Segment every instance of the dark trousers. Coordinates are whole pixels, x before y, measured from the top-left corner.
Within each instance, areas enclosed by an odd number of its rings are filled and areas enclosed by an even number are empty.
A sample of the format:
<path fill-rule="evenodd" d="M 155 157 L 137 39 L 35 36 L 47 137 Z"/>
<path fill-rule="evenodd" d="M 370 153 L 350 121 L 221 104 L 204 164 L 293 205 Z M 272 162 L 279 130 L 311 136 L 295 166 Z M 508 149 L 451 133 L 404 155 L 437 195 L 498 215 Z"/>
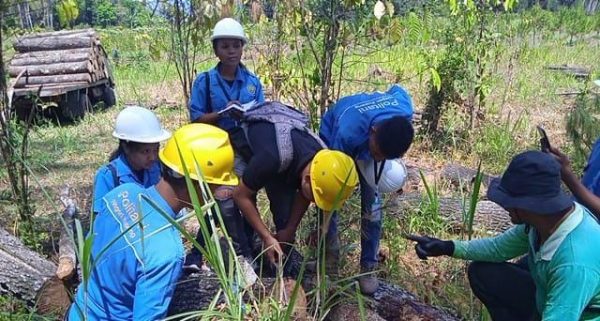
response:
<path fill-rule="evenodd" d="M 247 222 L 241 214 L 233 199 L 229 197 L 221 200 L 216 199 L 221 215 L 222 219 L 228 234 L 231 238 L 236 255 L 242 255 L 248 258 L 253 258 L 253 248 L 252 248 L 254 232 L 251 226 Z M 196 240 L 203 248 L 206 243 L 200 229 L 196 235 Z M 208 216 L 205 216 L 205 221 L 209 229 L 209 233 L 212 233 L 211 227 Z M 193 247 L 191 251 L 196 255 L 201 255 L 200 252 L 197 248 Z"/>
<path fill-rule="evenodd" d="M 493 321 L 528 321 L 537 320 L 536 304 L 535 299 L 535 285 L 525 262 L 522 260 L 517 263 L 511 263 L 505 262 L 501 263 L 473 262 L 468 266 L 468 277 L 472 291 L 475 295 L 486 307 Z"/>

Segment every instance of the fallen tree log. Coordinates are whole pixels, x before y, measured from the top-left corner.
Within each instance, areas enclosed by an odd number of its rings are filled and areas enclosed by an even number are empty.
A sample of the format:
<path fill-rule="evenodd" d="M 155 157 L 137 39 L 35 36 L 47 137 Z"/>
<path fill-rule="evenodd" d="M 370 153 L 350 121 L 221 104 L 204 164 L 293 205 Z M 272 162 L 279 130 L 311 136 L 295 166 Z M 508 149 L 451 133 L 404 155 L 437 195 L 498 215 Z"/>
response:
<path fill-rule="evenodd" d="M 48 64 L 38 65 L 16 66 L 10 66 L 8 70 L 10 77 L 16 77 L 21 71 L 26 70 L 26 75 L 31 76 L 39 76 L 62 75 L 84 73 L 90 73 L 94 71 L 92 64 L 89 60 L 84 61 L 63 63 Z"/>
<path fill-rule="evenodd" d="M 34 305 L 39 291 L 44 287 L 45 283 L 53 277 L 56 267 L 53 263 L 47 260 L 34 251 L 24 246 L 20 240 L 0 227 L 0 295 L 9 295 L 19 299 L 32 306 Z"/>
<path fill-rule="evenodd" d="M 14 42 L 13 47 L 17 52 L 46 51 L 45 50 L 71 49 L 80 48 L 91 48 L 96 42 L 96 38 L 87 36 L 73 37 L 49 36 L 50 37 L 28 38 L 19 38 Z"/>
<path fill-rule="evenodd" d="M 91 83 L 91 75 L 88 73 L 80 73 L 78 74 L 55 75 L 49 76 L 33 76 L 29 77 L 25 75 L 18 80 L 15 85 L 15 88 L 19 88 L 28 85 L 32 85 L 51 84 L 55 83 L 78 82 L 84 82 Z"/>
<path fill-rule="evenodd" d="M 380 286 L 376 293 L 371 298 L 365 297 L 366 305 L 371 311 L 367 314 L 372 315 L 371 320 L 385 320 L 389 321 L 416 320 L 456 321 L 460 320 L 448 312 L 421 302 L 413 295 L 397 286 L 385 282 L 385 280 L 380 280 Z M 214 273 L 203 271 L 199 273 L 184 275 L 179 281 L 169 308 L 169 315 L 176 315 L 189 312 L 205 310 L 218 293 L 220 286 Z M 331 316 L 342 315 L 342 319 L 331 319 L 335 321 L 360 321 L 360 314 L 343 314 L 337 313 Z M 274 279 L 266 278 L 261 280 L 267 289 L 273 284 Z M 221 297 L 217 301 L 222 304 L 225 298 Z M 379 315 L 381 319 L 376 318 L 373 314 Z"/>
<path fill-rule="evenodd" d="M 37 33 L 25 35 L 21 36 L 21 38 L 30 39 L 34 39 L 47 37 L 54 36 L 68 37 L 79 36 L 98 36 L 94 29 L 88 28 L 87 29 L 69 30 L 64 30 L 52 32 Z"/>
<path fill-rule="evenodd" d="M 568 75 L 572 76 L 576 78 L 588 78 L 590 75 L 590 69 L 586 67 L 581 66 L 562 64 L 564 65 L 554 65 L 546 66 L 546 69 L 557 71 L 559 71 Z"/>
<path fill-rule="evenodd" d="M 70 53 L 66 51 L 54 52 L 56 54 L 48 55 L 44 55 L 36 57 L 21 57 L 15 56 L 10 62 L 10 66 L 19 66 L 42 65 L 49 64 L 66 63 L 86 61 L 92 60 L 92 53 L 87 50 L 83 52 Z M 37 53 L 43 53 L 42 51 Z"/>
<path fill-rule="evenodd" d="M 488 200 L 480 200 L 477 205 L 473 223 L 473 229 L 477 231 L 498 233 L 504 231 L 512 226 L 508 213 L 500 206 Z M 439 214 L 450 226 L 453 230 L 460 231 L 464 231 L 463 218 L 464 206 L 468 210 L 469 205 L 468 201 L 464 205 L 462 199 L 454 197 L 439 197 Z M 408 214 L 418 209 L 423 202 L 428 202 L 421 194 L 412 194 L 401 195 L 392 200 L 395 206 L 388 206 L 388 213 L 393 216 L 400 218 L 404 218 Z"/>
<path fill-rule="evenodd" d="M 46 58 L 50 59 L 57 59 L 63 56 L 67 56 L 79 54 L 89 53 L 93 53 L 95 54 L 93 50 L 89 48 L 74 48 L 76 49 L 52 50 L 41 51 L 27 52 L 17 53 L 13 56 L 13 60 L 27 59 L 32 58 L 42 59 Z"/>

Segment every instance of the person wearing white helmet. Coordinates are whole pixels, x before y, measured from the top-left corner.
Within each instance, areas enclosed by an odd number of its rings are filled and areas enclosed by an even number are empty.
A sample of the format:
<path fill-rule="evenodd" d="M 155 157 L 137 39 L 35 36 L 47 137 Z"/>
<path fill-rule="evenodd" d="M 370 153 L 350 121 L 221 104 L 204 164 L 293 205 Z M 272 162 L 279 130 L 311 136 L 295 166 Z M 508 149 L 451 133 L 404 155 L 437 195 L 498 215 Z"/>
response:
<path fill-rule="evenodd" d="M 119 140 L 118 147 L 110 154 L 109 163 L 104 165 L 97 171 L 94 182 L 93 203 L 94 212 L 97 212 L 100 200 L 111 190 L 124 183 L 136 183 L 143 187 L 149 187 L 157 183 L 160 179 L 160 166 L 158 159 L 159 143 L 171 137 L 171 133 L 163 128 L 157 116 L 151 111 L 145 108 L 137 106 L 130 106 L 121 111 L 117 117 L 114 131 L 112 135 Z"/>
<path fill-rule="evenodd" d="M 263 88 L 260 80 L 241 63 L 242 53 L 248 39 L 241 24 L 232 18 L 224 18 L 215 25 L 211 39 L 214 52 L 219 61 L 215 67 L 198 75 L 193 84 L 189 105 L 190 121 L 215 125 L 228 132 L 232 144 L 236 150 L 244 149 L 245 139 L 243 131 L 240 126 L 240 111 L 230 112 L 232 104 L 248 106 L 264 102 Z M 228 227 L 241 227 L 234 230 L 230 229 L 228 231 L 232 238 L 237 253 L 248 257 L 252 255 L 252 228 L 245 223 L 232 197 L 233 186 L 221 186 L 214 194 L 224 221 Z M 199 251 L 193 249 L 186 259 L 184 267 L 189 270 L 195 270 L 199 268 L 202 259 Z M 242 175 L 246 163 L 236 154 L 235 161 L 236 175 Z M 202 244 L 199 234 L 198 241 Z"/>
<path fill-rule="evenodd" d="M 158 157 L 159 143 L 171 137 L 171 133 L 163 128 L 157 116 L 151 111 L 145 108 L 137 106 L 130 106 L 121 111 L 117 117 L 113 136 L 119 140 L 118 148 L 111 153 L 108 164 L 103 165 L 97 172 L 94 179 L 93 200 L 93 211 L 98 214 L 102 198 L 113 189 L 125 183 L 134 183 L 147 188 L 159 182 L 161 175 Z M 62 233 L 59 254 L 59 262 L 56 273 L 58 278 L 64 280 L 69 279 L 74 273 L 76 257 L 73 249 L 68 240 L 67 234 Z M 66 225 L 72 225 L 71 218 L 67 218 Z"/>
<path fill-rule="evenodd" d="M 191 122 L 197 122 L 213 124 L 229 132 L 239 125 L 231 114 L 220 112 L 233 103 L 246 104 L 254 102 L 259 103 L 264 101 L 263 89 L 259 79 L 246 68 L 241 62 L 243 50 L 248 40 L 241 24 L 232 18 L 224 18 L 215 25 L 211 39 L 214 53 L 219 60 L 218 64 L 213 68 L 198 75 L 193 84 L 189 105 L 190 118 Z"/>

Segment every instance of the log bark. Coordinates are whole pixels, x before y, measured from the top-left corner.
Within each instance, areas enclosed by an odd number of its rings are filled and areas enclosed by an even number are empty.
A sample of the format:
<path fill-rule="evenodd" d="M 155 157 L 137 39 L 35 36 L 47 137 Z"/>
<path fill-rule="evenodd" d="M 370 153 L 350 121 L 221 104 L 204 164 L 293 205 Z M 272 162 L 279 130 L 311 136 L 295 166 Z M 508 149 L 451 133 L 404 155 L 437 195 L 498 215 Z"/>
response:
<path fill-rule="evenodd" d="M 88 60 L 77 62 L 60 63 L 39 65 L 15 66 L 10 65 L 9 70 L 9 77 L 16 77 L 22 70 L 26 70 L 26 75 L 30 76 L 40 76 L 61 75 L 70 74 L 89 73 L 96 72 L 93 68 L 92 62 Z"/>
<path fill-rule="evenodd" d="M 13 45 L 13 47 L 16 51 L 21 52 L 41 51 L 50 50 L 85 48 L 90 48 L 96 43 L 96 39 L 93 37 L 71 37 L 49 36 L 51 37 L 33 38 L 18 38 Z"/>
<path fill-rule="evenodd" d="M 473 229 L 477 231 L 499 233 L 504 231 L 512 226 L 508 213 L 500 206 L 488 200 L 482 200 L 478 202 L 474 219 Z M 439 200 L 439 214 L 450 226 L 450 228 L 456 231 L 464 231 L 463 218 L 463 207 L 469 207 L 468 201 L 464 206 L 462 199 L 450 197 L 441 197 Z M 408 194 L 406 195 L 401 195 L 396 198 L 391 200 L 394 206 L 386 206 L 390 215 L 400 218 L 402 218 L 415 209 L 419 207 L 422 202 L 427 202 L 426 198 L 418 194 Z"/>
<path fill-rule="evenodd" d="M 579 66 L 573 65 L 569 65 L 563 64 L 565 65 L 554 65 L 546 66 L 546 69 L 552 70 L 559 71 L 568 75 L 570 75 L 576 78 L 588 78 L 590 74 L 590 69 L 586 67 Z"/>
<path fill-rule="evenodd" d="M 55 36 L 70 37 L 79 37 L 83 36 L 92 37 L 97 37 L 97 34 L 94 29 L 88 28 L 89 29 L 69 30 L 64 30 L 52 32 L 39 33 L 35 33 L 21 36 L 22 39 L 35 39 Z"/>
<path fill-rule="evenodd" d="M 19 88 L 24 87 L 27 85 L 55 84 L 59 83 L 72 82 L 84 82 L 91 83 L 91 78 L 90 74 L 86 73 L 81 73 L 79 74 L 58 75 L 48 76 L 36 76 L 30 77 L 24 76 L 19 79 L 15 85 L 15 88 Z"/>
<path fill-rule="evenodd" d="M 460 320 L 450 313 L 441 309 L 433 307 L 419 301 L 415 296 L 399 287 L 380 280 L 380 286 L 376 293 L 371 298 L 365 297 L 369 311 L 370 320 L 385 320 L 389 321 L 416 320 L 456 321 Z M 216 296 L 220 288 L 220 286 L 213 272 L 201 272 L 183 276 L 178 283 L 169 310 L 169 315 L 175 315 L 187 312 L 205 310 Z M 332 317 L 343 315 L 343 319 L 334 320 L 356 321 L 360 320 L 360 314 L 352 314 L 342 313 L 337 308 L 332 315 Z M 274 283 L 274 279 L 266 278 L 261 281 L 268 287 Z M 222 304 L 225 298 L 221 297 L 217 301 Z"/>
<path fill-rule="evenodd" d="M 56 267 L 53 263 L 42 257 L 37 253 L 24 246 L 20 240 L 0 227 L 0 295 L 9 295 L 24 301 L 33 307 L 37 294 L 54 275 Z"/>
<path fill-rule="evenodd" d="M 58 51 L 51 55 L 45 54 L 34 57 L 21 57 L 25 54 L 19 54 L 14 57 L 10 62 L 10 66 L 18 66 L 41 65 L 49 64 L 66 63 L 74 62 L 87 61 L 92 60 L 92 53 L 88 50 L 81 52 L 71 53 L 65 50 L 66 51 Z M 33 52 L 36 53 L 48 53 L 52 51 L 44 51 L 42 52 Z"/>
<path fill-rule="evenodd" d="M 32 58 L 36 58 L 41 59 L 47 57 L 52 57 L 57 60 L 59 57 L 87 53 L 94 53 L 94 51 L 89 48 L 74 48 L 76 49 L 52 50 L 40 51 L 17 53 L 14 55 L 13 60 L 18 59 Z"/>

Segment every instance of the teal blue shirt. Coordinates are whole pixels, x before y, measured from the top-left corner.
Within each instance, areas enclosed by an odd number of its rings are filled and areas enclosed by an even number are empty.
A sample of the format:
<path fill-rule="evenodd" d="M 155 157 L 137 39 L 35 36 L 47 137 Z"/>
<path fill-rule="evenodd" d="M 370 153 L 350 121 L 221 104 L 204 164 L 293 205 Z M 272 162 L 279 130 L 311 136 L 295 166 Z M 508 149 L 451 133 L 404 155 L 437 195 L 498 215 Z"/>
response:
<path fill-rule="evenodd" d="M 575 203 L 575 208 L 550 237 L 536 251 L 534 245 L 537 238 L 537 232 L 532 227 L 527 235 L 525 225 L 518 225 L 495 237 L 468 241 L 454 241 L 455 246 L 454 257 L 471 260 L 493 262 L 501 262 L 529 253 L 529 267 L 536 286 L 536 302 L 543 321 L 600 320 L 600 313 L 595 309 L 600 308 L 600 261 L 598 253 L 600 246 L 600 226 L 591 213 L 582 205 Z"/>

